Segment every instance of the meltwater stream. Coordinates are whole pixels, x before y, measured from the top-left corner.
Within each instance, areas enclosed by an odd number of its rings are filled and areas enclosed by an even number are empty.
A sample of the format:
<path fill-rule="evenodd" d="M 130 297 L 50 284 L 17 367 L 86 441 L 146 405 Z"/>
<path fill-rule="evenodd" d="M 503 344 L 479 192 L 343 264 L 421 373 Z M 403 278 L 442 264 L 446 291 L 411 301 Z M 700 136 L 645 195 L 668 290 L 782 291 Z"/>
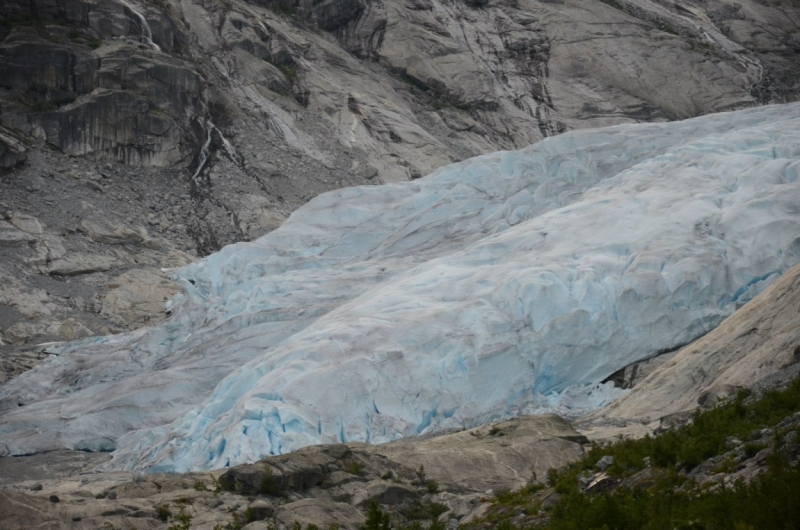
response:
<path fill-rule="evenodd" d="M 162 49 L 152 40 L 152 31 L 144 15 L 131 6 L 129 3 L 124 0 L 119 1 L 138 19 L 140 30 L 140 41 L 159 51 Z"/>

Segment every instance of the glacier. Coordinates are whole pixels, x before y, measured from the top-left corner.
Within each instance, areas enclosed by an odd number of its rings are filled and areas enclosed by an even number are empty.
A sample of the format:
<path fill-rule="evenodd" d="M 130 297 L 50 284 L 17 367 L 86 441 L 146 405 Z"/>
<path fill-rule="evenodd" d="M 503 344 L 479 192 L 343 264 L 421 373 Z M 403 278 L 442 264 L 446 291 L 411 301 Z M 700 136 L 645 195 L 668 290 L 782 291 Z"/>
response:
<path fill-rule="evenodd" d="M 16 455 L 64 448 L 115 452 L 105 469 L 181 472 L 230 466 L 313 444 L 352 441 L 376 443 L 447 428 L 460 428 L 532 412 L 584 413 L 615 398 L 621 391 L 598 383 L 619 368 L 689 342 L 706 333 L 800 259 L 800 104 L 785 104 L 716 114 L 673 123 L 631 124 L 562 134 L 518 151 L 499 152 L 452 164 L 413 182 L 335 190 L 317 197 L 295 212 L 280 228 L 253 242 L 235 244 L 173 273 L 186 289 L 171 302 L 172 315 L 164 324 L 121 335 L 91 338 L 67 344 L 39 366 L 0 387 L 0 454 Z"/>

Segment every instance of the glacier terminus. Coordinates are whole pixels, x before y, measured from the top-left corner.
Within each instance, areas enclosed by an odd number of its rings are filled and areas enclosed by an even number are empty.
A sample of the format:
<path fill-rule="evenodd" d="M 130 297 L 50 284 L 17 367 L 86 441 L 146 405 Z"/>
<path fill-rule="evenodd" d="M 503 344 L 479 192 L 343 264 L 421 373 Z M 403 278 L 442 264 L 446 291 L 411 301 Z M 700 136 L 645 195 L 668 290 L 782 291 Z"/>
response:
<path fill-rule="evenodd" d="M 701 337 L 800 259 L 800 103 L 715 114 L 679 122 L 617 126 L 562 134 L 521 150 L 494 153 L 453 164 L 412 182 L 343 189 L 325 193 L 298 210 L 278 229 L 251 243 L 237 243 L 173 273 L 186 290 L 170 302 L 172 315 L 164 324 L 120 335 L 90 338 L 64 345 L 50 359 L 0 388 L 0 455 L 18 455 L 64 448 L 115 452 L 106 468 L 177 472 L 230 466 L 313 444 L 352 441 L 379 443 L 442 429 L 468 427 L 521 414 L 550 411 L 573 417 L 605 404 L 623 391 L 598 383 L 620 368 Z"/>

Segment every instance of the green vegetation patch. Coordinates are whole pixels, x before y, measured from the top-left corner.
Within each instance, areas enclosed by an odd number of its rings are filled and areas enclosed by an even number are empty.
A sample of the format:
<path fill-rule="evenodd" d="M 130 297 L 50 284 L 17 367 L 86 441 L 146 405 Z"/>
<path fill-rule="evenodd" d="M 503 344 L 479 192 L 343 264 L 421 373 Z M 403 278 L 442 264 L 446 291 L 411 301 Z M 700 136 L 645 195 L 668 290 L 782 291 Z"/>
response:
<path fill-rule="evenodd" d="M 268 464 L 264 463 L 264 472 L 261 479 L 259 491 L 261 494 L 273 496 L 279 496 L 281 492 L 281 484 L 277 477 L 275 477 L 271 468 Z"/>
<path fill-rule="evenodd" d="M 645 467 L 644 459 L 649 456 L 652 467 L 667 469 L 685 469 L 689 471 L 707 459 L 723 454 L 729 450 L 728 438 L 734 437 L 746 440 L 753 431 L 776 425 L 788 416 L 800 411 L 800 379 L 796 379 L 786 390 L 768 392 L 760 399 L 750 403 L 747 399 L 749 394 L 745 391 L 740 392 L 733 401 L 710 410 L 696 413 L 690 424 L 654 437 L 646 437 L 642 439 L 621 441 L 607 446 L 594 446 L 584 459 L 557 473 L 550 473 L 554 485 L 575 482 L 579 473 L 586 470 L 593 470 L 596 462 L 605 455 L 613 456 L 614 462 L 608 469 L 609 474 L 616 477 L 629 476 Z M 753 455 L 764 447 L 744 448 Z"/>
<path fill-rule="evenodd" d="M 165 504 L 163 505 L 156 506 L 156 514 L 158 519 L 166 523 L 172 515 L 172 513 L 168 505 Z"/>
<path fill-rule="evenodd" d="M 765 472 L 749 483 L 708 483 L 701 487 L 684 474 L 710 459 L 732 450 L 731 439 L 756 439 L 762 429 L 775 426 L 800 410 L 800 378 L 784 390 L 767 392 L 758 400 L 748 399 L 748 393 L 743 391 L 732 401 L 709 410 L 696 413 L 689 424 L 655 437 L 622 441 L 606 446 L 595 445 L 583 459 L 560 470 L 549 470 L 548 480 L 560 496 L 546 518 L 539 518 L 537 527 L 552 530 L 723 530 L 800 529 L 800 471 L 784 449 L 785 438 L 796 426 L 777 429 L 774 438 L 774 453 L 768 457 Z M 533 484 L 515 492 L 499 491 L 493 501 L 495 505 L 488 516 L 470 526 L 481 526 L 487 524 L 502 530 L 516 530 L 511 518 L 516 514 L 541 515 L 537 492 L 543 487 Z M 606 471 L 612 478 L 623 479 L 650 467 L 649 478 L 637 487 L 619 487 L 612 491 L 582 492 L 578 482 L 579 475 L 597 471 L 596 464 L 605 455 L 613 456 L 613 462 Z M 712 470 L 716 473 L 731 473 L 738 464 L 729 456 Z M 762 443 L 750 442 L 741 446 L 746 457 L 751 458 L 767 446 Z"/>
<path fill-rule="evenodd" d="M 297 69 L 292 66 L 284 64 L 277 64 L 276 66 L 281 72 L 289 81 L 294 82 L 298 77 Z"/>
<path fill-rule="evenodd" d="M 419 520 L 414 520 L 409 523 L 402 525 L 395 524 L 389 514 L 382 511 L 378 505 L 373 501 L 368 509 L 366 523 L 362 525 L 361 530 L 446 530 L 446 525 L 434 517 L 432 521 L 426 528 Z M 442 505 L 438 505 L 434 504 L 421 511 L 425 512 L 424 516 L 418 518 L 426 518 L 431 516 L 439 510 Z M 445 512 L 438 512 L 440 514 Z"/>
<path fill-rule="evenodd" d="M 344 465 L 343 470 L 348 473 L 353 475 L 360 476 L 364 474 L 364 464 L 356 460 L 348 460 Z"/>
<path fill-rule="evenodd" d="M 552 530 L 625 530 L 629 529 L 654 530 L 669 529 L 692 530 L 713 530 L 800 529 L 800 469 L 785 466 L 778 457 L 769 467 L 767 472 L 749 484 L 739 484 L 716 491 L 707 491 L 694 487 L 677 490 L 662 482 L 648 491 L 620 488 L 614 492 L 589 495 L 573 492 L 565 496 L 554 508 L 548 528 Z"/>

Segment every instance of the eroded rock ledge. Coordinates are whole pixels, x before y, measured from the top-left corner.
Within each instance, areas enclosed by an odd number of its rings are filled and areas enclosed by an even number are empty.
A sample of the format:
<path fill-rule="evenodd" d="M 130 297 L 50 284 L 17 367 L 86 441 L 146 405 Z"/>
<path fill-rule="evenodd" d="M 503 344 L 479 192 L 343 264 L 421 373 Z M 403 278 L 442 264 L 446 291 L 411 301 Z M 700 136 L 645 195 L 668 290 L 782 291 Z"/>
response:
<path fill-rule="evenodd" d="M 550 467 L 560 467 L 583 456 L 584 437 L 570 427 L 568 422 L 555 415 L 525 417 L 440 436 L 406 440 L 379 446 L 348 444 L 308 447 L 291 454 L 267 458 L 258 463 L 204 473 L 177 475 L 138 475 L 127 472 L 91 474 L 92 468 L 109 457 L 99 453 L 57 452 L 0 460 L 0 510 L 6 515 L 0 525 L 4 529 L 44 527 L 99 529 L 107 523 L 123 528 L 159 527 L 159 507 L 166 506 L 175 515 L 181 507 L 192 516 L 192 528 L 201 529 L 230 523 L 234 513 L 241 518 L 273 518 L 281 526 L 289 527 L 295 522 L 316 524 L 323 528 L 334 523 L 347 530 L 358 530 L 365 519 L 365 511 L 373 500 L 396 517 L 468 521 L 487 511 L 492 493 L 504 489 L 516 489 L 534 480 L 543 479 Z M 266 521 L 246 528 L 266 528 Z"/>

